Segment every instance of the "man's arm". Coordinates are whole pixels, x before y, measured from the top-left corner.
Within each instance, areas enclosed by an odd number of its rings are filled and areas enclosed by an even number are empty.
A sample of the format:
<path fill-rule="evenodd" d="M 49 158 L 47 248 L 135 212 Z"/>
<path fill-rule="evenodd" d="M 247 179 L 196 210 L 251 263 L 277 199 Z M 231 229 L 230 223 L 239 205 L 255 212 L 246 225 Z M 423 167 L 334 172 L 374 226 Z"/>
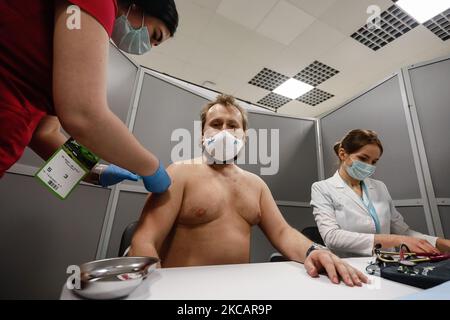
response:
<path fill-rule="evenodd" d="M 273 246 L 278 250 L 286 257 L 292 260 L 304 263 L 306 257 L 306 253 L 312 243 L 312 241 L 290 226 L 286 221 L 279 210 L 267 185 L 261 180 L 262 190 L 260 202 L 261 214 L 261 221 L 259 225 Z"/>
<path fill-rule="evenodd" d="M 147 200 L 143 210 L 136 230 L 132 239 L 131 248 L 127 256 L 144 256 L 159 257 L 158 253 L 164 240 L 172 228 L 180 210 L 182 203 L 185 181 L 183 164 L 173 164 L 166 168 L 172 180 L 172 184 L 166 193 L 160 194 L 151 194 Z"/>
<path fill-rule="evenodd" d="M 304 263 L 305 268 L 310 276 L 315 277 L 324 269 L 328 276 L 333 283 L 339 283 L 341 277 L 347 286 L 352 286 L 356 285 L 361 286 L 363 282 L 367 283 L 368 279 L 364 274 L 349 265 L 327 250 L 314 250 L 306 258 L 306 253 L 312 242 L 295 229 L 289 226 L 283 217 L 276 204 L 267 185 L 261 180 L 262 186 L 262 190 L 260 202 L 261 214 L 261 218 L 260 227 L 274 246 L 278 250 L 289 259 Z"/>

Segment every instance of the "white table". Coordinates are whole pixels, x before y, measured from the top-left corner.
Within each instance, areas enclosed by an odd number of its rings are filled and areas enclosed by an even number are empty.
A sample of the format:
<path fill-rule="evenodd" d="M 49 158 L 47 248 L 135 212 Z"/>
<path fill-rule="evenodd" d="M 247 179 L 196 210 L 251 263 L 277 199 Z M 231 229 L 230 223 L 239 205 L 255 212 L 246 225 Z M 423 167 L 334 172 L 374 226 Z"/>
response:
<path fill-rule="evenodd" d="M 416 288 L 373 276 L 369 276 L 373 284 L 360 287 L 348 287 L 342 283 L 338 285 L 331 283 L 327 277 L 322 275 L 318 278 L 311 278 L 306 272 L 303 265 L 295 262 L 270 262 L 268 263 L 240 264 L 228 265 L 158 269 L 154 270 L 140 286 L 127 297 L 127 299 L 188 300 L 194 299 L 207 300 L 236 300 L 319 299 L 396 299 L 403 296 L 420 292 L 422 289 Z M 349 263 L 363 272 L 372 257 L 344 259 Z M 61 295 L 61 299 L 80 299 L 64 286 Z"/>

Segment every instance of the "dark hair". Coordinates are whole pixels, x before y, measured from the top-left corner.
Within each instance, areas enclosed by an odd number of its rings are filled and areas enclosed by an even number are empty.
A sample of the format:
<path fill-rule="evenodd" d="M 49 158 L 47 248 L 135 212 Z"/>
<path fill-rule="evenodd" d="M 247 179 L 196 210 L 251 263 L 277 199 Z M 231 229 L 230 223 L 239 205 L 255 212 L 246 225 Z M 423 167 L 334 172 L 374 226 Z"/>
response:
<path fill-rule="evenodd" d="M 219 104 L 227 108 L 235 108 L 241 113 L 243 130 L 246 131 L 248 124 L 248 116 L 246 110 L 239 105 L 236 100 L 232 95 L 221 94 L 216 97 L 216 100 L 212 101 L 205 105 L 201 111 L 200 115 L 202 123 L 202 133 L 205 126 L 207 113 L 214 105 Z"/>
<path fill-rule="evenodd" d="M 370 144 L 374 144 L 380 148 L 381 154 L 383 153 L 383 147 L 379 138 L 376 132 L 371 130 L 355 129 L 349 132 L 343 137 L 341 141 L 337 142 L 333 147 L 336 154 L 339 158 L 339 149 L 343 148 L 346 153 L 351 154 L 356 152 L 366 145 Z"/>
<path fill-rule="evenodd" d="M 119 4 L 124 7 L 128 7 L 133 4 L 137 5 L 138 7 L 142 8 L 145 14 L 159 19 L 163 22 L 168 29 L 172 37 L 174 35 L 178 26 L 179 19 L 178 14 L 174 0 L 118 0 Z"/>

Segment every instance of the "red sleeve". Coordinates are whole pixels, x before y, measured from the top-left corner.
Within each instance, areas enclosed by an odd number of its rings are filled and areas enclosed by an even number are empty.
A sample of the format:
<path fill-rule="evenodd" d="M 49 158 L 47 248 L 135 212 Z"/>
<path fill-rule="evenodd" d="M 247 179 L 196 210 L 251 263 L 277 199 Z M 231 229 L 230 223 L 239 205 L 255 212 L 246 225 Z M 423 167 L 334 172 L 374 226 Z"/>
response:
<path fill-rule="evenodd" d="M 84 11 L 94 17 L 105 29 L 110 37 L 112 33 L 115 19 L 117 12 L 117 5 L 116 0 L 69 0 L 69 2 L 80 7 Z"/>

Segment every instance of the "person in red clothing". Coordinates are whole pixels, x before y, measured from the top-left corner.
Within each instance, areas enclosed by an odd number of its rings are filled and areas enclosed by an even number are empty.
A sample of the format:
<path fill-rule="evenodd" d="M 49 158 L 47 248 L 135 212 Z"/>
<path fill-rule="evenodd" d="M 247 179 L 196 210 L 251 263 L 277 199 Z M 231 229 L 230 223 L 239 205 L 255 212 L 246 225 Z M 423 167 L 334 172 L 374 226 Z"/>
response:
<path fill-rule="evenodd" d="M 21 156 L 27 145 L 46 161 L 67 140 L 60 131 L 61 127 L 78 142 L 112 165 L 101 168 L 99 184 L 106 186 L 128 179 L 138 180 L 136 174 L 142 176 L 144 184 L 148 191 L 158 193 L 166 191 L 171 182 L 164 168 L 157 157 L 143 147 L 108 107 L 106 89 L 106 77 L 109 42 L 110 37 L 120 49 L 133 54 L 142 54 L 173 36 L 178 26 L 178 15 L 174 0 L 53 0 L 0 0 L 0 10 L 2 17 L 0 21 L 0 178 Z"/>

